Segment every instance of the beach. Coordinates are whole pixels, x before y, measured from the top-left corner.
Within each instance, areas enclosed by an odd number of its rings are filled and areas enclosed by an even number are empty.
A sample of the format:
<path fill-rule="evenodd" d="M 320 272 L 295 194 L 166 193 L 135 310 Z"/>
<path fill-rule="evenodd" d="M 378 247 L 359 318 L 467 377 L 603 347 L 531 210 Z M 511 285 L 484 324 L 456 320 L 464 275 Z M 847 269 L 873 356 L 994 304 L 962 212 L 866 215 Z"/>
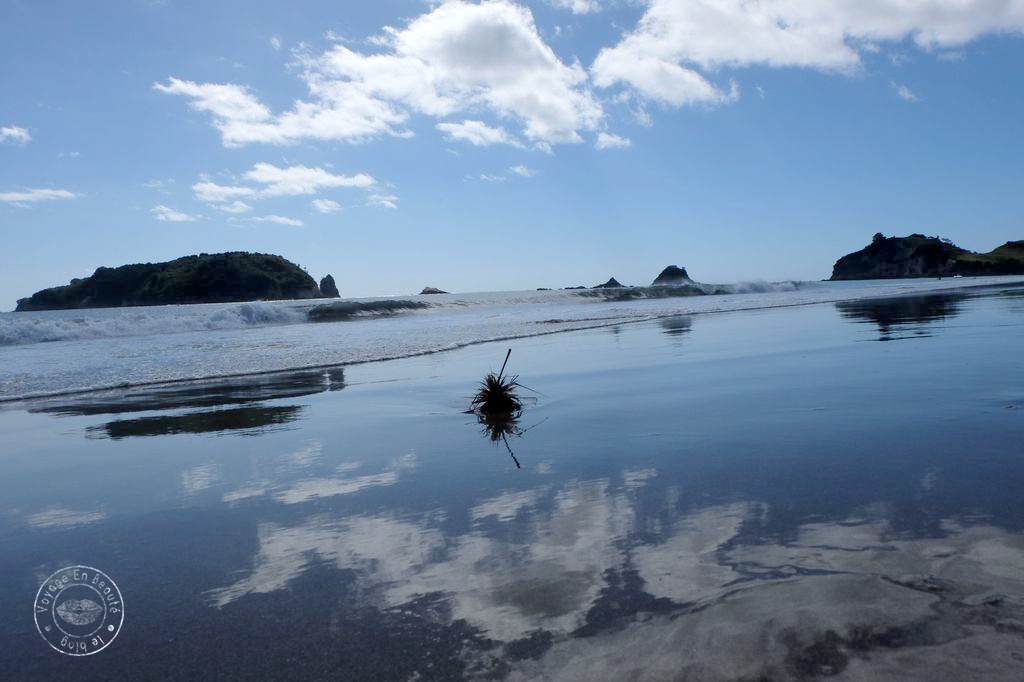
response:
<path fill-rule="evenodd" d="M 327 324 L 220 324 L 167 335 L 156 311 L 133 309 L 136 321 L 157 319 L 150 336 L 121 333 L 88 321 L 73 328 L 94 330 L 53 340 L 3 345 L 5 402 L 0 403 L 0 572 L 0 675 L 13 678 L 72 675 L 77 679 L 311 678 L 380 679 L 908 680 L 1019 679 L 1024 658 L 1024 363 L 1020 362 L 1024 293 L 1019 277 L 887 283 L 819 289 L 797 286 L 679 300 L 572 302 L 561 291 L 450 304 L 445 310 Z M 32 599 L 51 573 L 73 564 L 95 567 L 116 582 L 125 606 L 116 639 L 95 655 L 77 658 L 54 653 L 32 621 Z M 508 371 L 519 376 L 525 407 L 514 433 L 494 443 L 467 408 L 481 378 L 498 367 L 511 347 Z M 290 320 L 281 303 L 262 311 L 272 320 Z"/>

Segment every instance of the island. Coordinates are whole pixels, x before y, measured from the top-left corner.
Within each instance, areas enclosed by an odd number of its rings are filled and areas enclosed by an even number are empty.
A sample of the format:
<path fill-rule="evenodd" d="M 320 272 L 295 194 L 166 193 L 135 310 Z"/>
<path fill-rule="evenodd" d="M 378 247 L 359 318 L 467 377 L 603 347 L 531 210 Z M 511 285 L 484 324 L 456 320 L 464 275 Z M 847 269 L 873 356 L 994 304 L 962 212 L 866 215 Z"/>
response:
<path fill-rule="evenodd" d="M 17 302 L 16 311 L 26 311 L 227 302 L 281 299 L 307 299 L 320 297 L 321 293 L 314 279 L 299 266 L 278 255 L 241 252 L 191 255 L 167 262 L 126 265 L 114 268 L 100 267 L 91 276 L 73 280 L 67 285 L 45 289 Z"/>
<path fill-rule="evenodd" d="M 684 268 L 674 265 L 670 265 L 663 269 L 661 273 L 656 277 L 651 286 L 679 286 L 685 284 L 692 283 L 692 281 Z"/>
<path fill-rule="evenodd" d="M 1009 275 L 1024 274 L 1024 241 L 1011 241 L 987 253 L 975 253 L 959 247 L 947 239 L 916 234 L 903 237 L 887 237 L 877 232 L 870 244 L 861 250 L 845 255 L 835 263 L 830 280 L 846 280 L 983 275 Z"/>

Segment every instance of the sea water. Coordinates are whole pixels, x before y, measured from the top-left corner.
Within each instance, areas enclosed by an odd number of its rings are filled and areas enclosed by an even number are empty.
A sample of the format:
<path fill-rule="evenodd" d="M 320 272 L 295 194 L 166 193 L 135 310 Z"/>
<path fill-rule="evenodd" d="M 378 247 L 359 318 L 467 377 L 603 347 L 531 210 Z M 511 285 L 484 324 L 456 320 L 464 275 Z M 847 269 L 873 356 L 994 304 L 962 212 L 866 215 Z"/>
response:
<path fill-rule="evenodd" d="M 989 277 L 848 282 L 758 282 L 707 287 L 711 290 L 731 292 L 704 296 L 650 297 L 651 289 L 571 290 L 479 293 L 350 300 L 351 314 L 343 321 L 310 323 L 309 310 L 330 300 L 279 301 L 5 313 L 0 314 L 0 401 L 97 389 L 367 362 L 438 352 L 484 342 L 644 321 L 681 315 L 779 307 L 1000 285 L 1024 278 Z M 375 301 L 415 301 L 425 307 L 397 313 L 374 311 Z M 636 292 L 640 298 L 630 299 L 622 293 Z"/>

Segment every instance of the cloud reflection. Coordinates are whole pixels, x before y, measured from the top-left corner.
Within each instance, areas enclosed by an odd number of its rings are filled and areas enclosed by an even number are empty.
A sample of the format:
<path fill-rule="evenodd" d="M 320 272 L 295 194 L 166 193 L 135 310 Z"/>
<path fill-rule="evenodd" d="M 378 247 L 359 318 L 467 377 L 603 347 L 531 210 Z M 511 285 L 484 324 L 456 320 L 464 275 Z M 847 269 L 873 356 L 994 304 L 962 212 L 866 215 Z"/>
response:
<path fill-rule="evenodd" d="M 77 511 L 60 507 L 53 507 L 28 516 L 26 520 L 29 525 L 36 528 L 66 528 L 98 522 L 106 519 L 106 514 L 101 512 Z"/>
<path fill-rule="evenodd" d="M 700 679 L 800 679 L 847 670 L 873 678 L 872 660 L 899 677 L 915 673 L 914 656 L 899 657 L 919 646 L 954 666 L 964 636 L 983 649 L 995 646 L 996 625 L 973 631 L 988 598 L 977 594 L 998 589 L 1001 618 L 1024 618 L 1024 538 L 997 528 L 945 521 L 941 538 L 894 536 L 887 504 L 868 505 L 857 518 L 803 523 L 785 544 L 752 537 L 742 531 L 747 523 L 763 524 L 772 509 L 752 500 L 689 508 L 677 488 L 655 488 L 659 473 L 653 469 L 632 469 L 621 476 L 501 492 L 474 502 L 468 510 L 468 528 L 452 535 L 446 513 L 358 515 L 341 519 L 318 514 L 295 524 L 266 523 L 259 526 L 259 548 L 246 575 L 206 594 L 214 606 L 222 609 L 249 595 L 289 589 L 307 569 L 325 564 L 353 573 L 361 593 L 384 609 L 403 609 L 425 597 L 445 599 L 447 623 L 465 623 L 510 651 L 528 641 L 546 642 L 531 658 L 515 659 L 511 679 L 610 679 L 678 677 Z M 394 468 L 375 474 L 319 480 L 325 490 L 391 484 Z M 273 494 L 276 501 L 307 500 L 312 483 Z M 993 680 L 1011 669 L 1000 663 Z"/>

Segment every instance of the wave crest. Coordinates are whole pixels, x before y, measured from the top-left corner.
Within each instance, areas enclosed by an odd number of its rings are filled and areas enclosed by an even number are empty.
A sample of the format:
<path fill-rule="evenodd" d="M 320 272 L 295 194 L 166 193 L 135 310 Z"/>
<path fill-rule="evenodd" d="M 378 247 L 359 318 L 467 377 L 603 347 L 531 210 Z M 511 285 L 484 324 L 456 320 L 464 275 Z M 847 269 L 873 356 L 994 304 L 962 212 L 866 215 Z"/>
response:
<path fill-rule="evenodd" d="M 169 307 L 110 309 L 82 311 L 51 311 L 40 313 L 12 313 L 0 317 L 0 347 L 48 342 L 69 341 L 185 332 L 244 328 L 252 326 L 302 323 L 307 321 L 304 308 L 262 302 L 251 302 L 217 307 L 197 306 L 193 309 L 184 309 L 179 306 Z"/>

